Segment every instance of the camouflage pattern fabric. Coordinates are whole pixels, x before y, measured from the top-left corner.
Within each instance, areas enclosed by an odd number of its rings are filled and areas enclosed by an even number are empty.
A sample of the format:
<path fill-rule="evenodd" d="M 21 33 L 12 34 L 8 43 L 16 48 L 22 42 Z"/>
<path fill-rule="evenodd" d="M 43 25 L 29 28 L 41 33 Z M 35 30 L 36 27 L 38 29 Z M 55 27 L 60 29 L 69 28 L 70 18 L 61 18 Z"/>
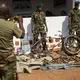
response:
<path fill-rule="evenodd" d="M 16 80 L 16 68 L 15 70 L 16 62 L 16 57 L 14 56 L 9 55 L 11 54 L 3 53 L 4 54 L 0 53 L 0 74 L 1 72 L 0 77 L 2 80 Z"/>
<path fill-rule="evenodd" d="M 33 29 L 33 30 L 34 43 L 39 40 L 38 39 L 39 33 L 41 36 L 42 37 L 46 36 L 46 34 L 45 28 L 47 27 L 46 23 L 45 14 L 44 12 L 39 12 L 37 11 L 33 13 L 32 16 Z M 44 39 L 42 42 L 45 41 Z M 45 44 L 47 43 L 45 42 L 44 42 Z"/>
<path fill-rule="evenodd" d="M 74 7 L 70 12 L 69 17 L 69 21 L 70 27 L 69 25 L 71 34 L 72 32 L 72 31 L 74 28 L 76 32 L 79 28 L 80 30 L 80 10 L 78 9 L 77 11 Z"/>

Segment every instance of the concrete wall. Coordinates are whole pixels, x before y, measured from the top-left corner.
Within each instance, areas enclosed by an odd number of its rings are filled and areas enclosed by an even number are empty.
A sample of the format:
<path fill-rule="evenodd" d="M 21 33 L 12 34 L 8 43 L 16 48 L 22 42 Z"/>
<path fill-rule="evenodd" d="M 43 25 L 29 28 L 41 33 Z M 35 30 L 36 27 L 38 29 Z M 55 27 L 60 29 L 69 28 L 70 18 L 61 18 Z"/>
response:
<path fill-rule="evenodd" d="M 54 8 L 54 0 L 41 0 L 42 2 L 43 4 L 43 9 L 45 13 L 47 9 L 48 10 L 51 11 L 54 15 L 59 16 L 57 15 L 61 15 L 61 11 L 64 10 L 67 12 L 67 15 L 73 6 L 73 4 L 75 0 L 66 0 L 66 5 L 62 7 L 60 7 Z M 40 1 L 40 0 L 35 0 L 31 0 L 32 8 L 30 11 L 22 11 L 14 12 L 12 8 L 13 4 L 12 0 L 0 0 L 0 2 L 3 1 L 8 3 L 10 7 L 11 12 L 12 10 L 13 15 L 19 15 L 17 14 L 22 15 L 20 14 L 31 16 L 32 12 L 36 10 L 36 3 Z"/>

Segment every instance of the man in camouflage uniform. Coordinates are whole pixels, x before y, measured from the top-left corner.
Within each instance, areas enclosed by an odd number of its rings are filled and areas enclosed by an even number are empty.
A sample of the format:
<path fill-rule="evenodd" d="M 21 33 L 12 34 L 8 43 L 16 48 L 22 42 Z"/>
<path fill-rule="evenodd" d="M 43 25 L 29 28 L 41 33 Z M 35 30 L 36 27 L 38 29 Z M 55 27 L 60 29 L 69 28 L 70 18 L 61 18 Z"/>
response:
<path fill-rule="evenodd" d="M 33 32 L 34 43 L 36 43 L 38 40 L 39 33 L 42 39 L 43 50 L 46 50 L 47 45 L 46 47 L 46 41 L 45 36 L 46 38 L 46 32 L 48 31 L 46 23 L 45 14 L 42 10 L 42 4 L 40 3 L 38 3 L 36 12 L 33 12 L 32 16 L 32 20 Z"/>
<path fill-rule="evenodd" d="M 9 9 L 7 5 L 3 3 L 0 3 L 0 79 L 3 80 L 15 80 L 14 76 L 14 72 L 16 72 L 15 68 L 16 66 L 16 58 L 14 54 L 13 55 L 14 50 L 13 43 L 13 36 L 17 37 L 18 38 L 23 38 L 24 37 L 24 33 L 25 33 L 23 25 L 23 20 L 21 16 L 18 20 L 19 25 L 19 29 L 17 26 L 17 25 L 10 21 L 7 20 L 10 18 Z"/>
<path fill-rule="evenodd" d="M 73 31 L 76 31 L 77 34 L 79 33 L 78 31 L 80 30 L 80 10 L 79 10 L 79 2 L 78 1 L 75 2 L 75 7 L 70 11 L 70 14 L 69 14 L 69 24 L 70 26 L 69 27 L 70 28 L 70 31 L 69 30 L 70 34 L 73 34 Z M 77 33 L 78 32 L 78 33 Z"/>

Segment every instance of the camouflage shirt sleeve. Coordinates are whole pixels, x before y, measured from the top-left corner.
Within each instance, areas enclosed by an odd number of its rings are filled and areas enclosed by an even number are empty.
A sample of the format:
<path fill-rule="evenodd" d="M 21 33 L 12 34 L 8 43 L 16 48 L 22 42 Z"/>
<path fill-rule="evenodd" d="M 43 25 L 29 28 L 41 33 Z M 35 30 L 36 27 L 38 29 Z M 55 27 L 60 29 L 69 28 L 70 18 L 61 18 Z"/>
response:
<path fill-rule="evenodd" d="M 71 22 L 72 18 L 71 20 L 72 16 L 72 9 L 69 14 L 69 20 L 68 18 L 69 24 L 70 26 L 71 24 Z"/>
<path fill-rule="evenodd" d="M 35 24 L 35 12 L 32 13 L 31 22 L 32 32 L 33 32 Z"/>
<path fill-rule="evenodd" d="M 47 27 L 46 21 L 46 17 L 44 12 L 43 11 L 44 20 L 43 20 L 46 27 Z"/>
<path fill-rule="evenodd" d="M 35 24 L 35 11 L 32 15 L 31 21 L 33 21 L 31 22 Z"/>
<path fill-rule="evenodd" d="M 14 24 L 13 31 L 13 33 L 16 38 L 20 38 L 22 35 L 22 30 L 18 28 L 16 24 Z"/>

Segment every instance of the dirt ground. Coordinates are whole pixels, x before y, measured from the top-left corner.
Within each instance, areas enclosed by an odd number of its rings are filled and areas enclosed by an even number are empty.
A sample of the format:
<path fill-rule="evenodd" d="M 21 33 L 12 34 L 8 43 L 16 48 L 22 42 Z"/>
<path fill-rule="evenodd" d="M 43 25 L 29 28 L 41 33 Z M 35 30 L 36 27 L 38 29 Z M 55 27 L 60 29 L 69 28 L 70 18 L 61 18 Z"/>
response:
<path fill-rule="evenodd" d="M 64 70 L 53 70 L 49 71 L 51 70 L 47 71 L 37 70 L 32 71 L 32 73 L 30 74 L 24 73 L 20 73 L 18 74 L 19 80 L 80 80 L 80 68 L 70 68 L 72 69 Z"/>

